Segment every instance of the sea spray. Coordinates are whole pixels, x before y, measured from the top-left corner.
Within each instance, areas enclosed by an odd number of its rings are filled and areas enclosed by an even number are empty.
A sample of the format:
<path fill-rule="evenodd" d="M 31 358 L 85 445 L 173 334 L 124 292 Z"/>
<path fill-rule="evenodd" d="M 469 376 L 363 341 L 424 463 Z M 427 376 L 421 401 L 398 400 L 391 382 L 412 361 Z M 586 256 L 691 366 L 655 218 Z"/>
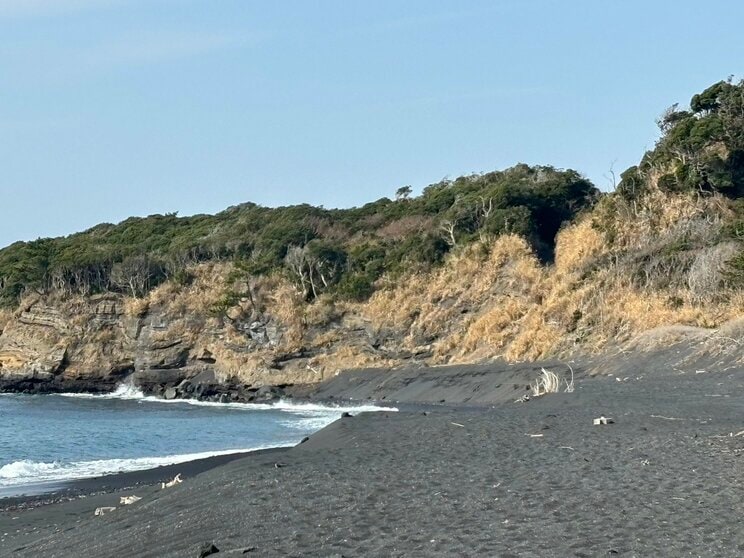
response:
<path fill-rule="evenodd" d="M 142 391 L 142 390 L 130 383 L 118 383 L 114 391 L 104 394 L 76 393 L 62 393 L 58 396 L 73 398 L 106 399 L 122 399 L 126 400 L 139 399 L 145 399 L 146 397 Z"/>

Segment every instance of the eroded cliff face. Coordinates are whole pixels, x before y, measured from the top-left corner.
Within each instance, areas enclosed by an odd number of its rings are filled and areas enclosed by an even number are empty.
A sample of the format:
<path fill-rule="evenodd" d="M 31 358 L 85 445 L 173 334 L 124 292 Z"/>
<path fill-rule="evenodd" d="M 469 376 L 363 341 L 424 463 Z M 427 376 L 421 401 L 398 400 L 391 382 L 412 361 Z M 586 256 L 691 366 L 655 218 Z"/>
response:
<path fill-rule="evenodd" d="M 125 375 L 134 369 L 133 354 L 136 324 L 124 315 L 120 298 L 115 295 L 98 295 L 85 300 L 61 301 L 35 296 L 27 298 L 16 312 L 6 318 L 0 337 L 0 379 L 6 387 L 33 390 L 39 388 L 57 391 L 64 389 L 92 391 L 107 391 L 116 381 L 117 376 Z"/>
<path fill-rule="evenodd" d="M 168 396 L 202 396 L 185 389 L 201 385 L 212 386 L 204 396 L 208 398 L 228 397 L 246 399 L 260 387 L 321 381 L 341 368 L 375 364 L 390 365 L 394 363 L 385 350 L 381 350 L 371 329 L 356 316 L 344 316 L 331 311 L 321 301 L 311 307 L 303 304 L 294 288 L 284 280 L 269 280 L 219 315 L 212 310 L 222 293 L 222 283 L 229 266 L 206 265 L 194 270 L 195 281 L 186 287 L 163 286 L 145 299 L 135 299 L 112 293 L 87 297 L 32 296 L 25 298 L 18 309 L 3 314 L 0 337 L 0 390 L 38 392 L 78 391 L 106 392 L 125 382 L 140 386 L 147 392 Z M 219 385 L 249 389 L 245 394 L 222 390 Z M 175 394 L 167 388 L 183 387 Z"/>
<path fill-rule="evenodd" d="M 364 303 L 341 302 L 323 294 L 309 305 L 289 279 L 275 276 L 236 279 L 230 264 L 204 264 L 194 267 L 187 285 L 168 281 L 140 300 L 116 294 L 75 297 L 33 295 L 25 298 L 17 309 L 0 312 L 0 389 L 27 391 L 107 391 L 126 381 L 167 397 L 191 396 L 248 400 L 256 396 L 277 396 L 259 387 L 323 381 L 343 369 L 482 362 L 493 360 L 525 361 L 621 351 L 655 351 L 684 341 L 710 363 L 720 356 L 720 366 L 744 366 L 744 291 L 725 284 L 725 264 L 742 246 L 733 241 L 716 241 L 727 219 L 727 207 L 713 200 L 703 202 L 687 196 L 656 201 L 650 208 L 598 228 L 592 214 L 566 228 L 558 235 L 555 262 L 548 267 L 539 262 L 524 239 L 510 235 L 454 250 L 442 267 L 382 281 L 376 293 Z"/>

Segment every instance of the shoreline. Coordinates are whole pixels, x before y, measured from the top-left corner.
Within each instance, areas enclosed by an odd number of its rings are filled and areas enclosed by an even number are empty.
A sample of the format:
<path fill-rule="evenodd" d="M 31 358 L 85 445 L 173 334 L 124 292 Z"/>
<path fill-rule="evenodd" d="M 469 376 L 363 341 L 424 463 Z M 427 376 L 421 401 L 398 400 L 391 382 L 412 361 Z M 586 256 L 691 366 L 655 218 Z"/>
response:
<path fill-rule="evenodd" d="M 125 395 L 121 399 L 160 404 L 181 404 L 215 406 L 230 405 L 310 405 L 342 410 L 372 406 L 382 410 L 389 409 L 413 412 L 451 408 L 476 410 L 505 401 L 510 401 L 528 387 L 529 378 L 538 374 L 541 366 L 566 366 L 557 361 L 539 363 L 484 365 L 458 365 L 391 370 L 377 369 L 349 370 L 321 384 L 313 385 L 300 384 L 281 387 L 288 398 L 263 401 L 234 401 L 223 403 L 186 398 L 168 399 L 141 392 L 141 396 L 134 397 Z M 93 477 L 53 480 L 17 486 L 0 487 L 0 512 L 15 509 L 24 509 L 57 503 L 87 496 L 124 490 L 143 485 L 154 485 L 171 479 L 184 469 L 191 476 L 229 462 L 239 457 L 269 450 L 286 449 L 292 446 L 277 447 L 236 452 L 139 470 L 113 473 Z M 110 391 L 78 392 L 38 392 L 34 393 L 4 392 L 0 395 L 29 396 L 73 396 L 111 398 L 116 386 Z M 483 375 L 483 370 L 495 369 L 495 374 Z M 27 494 L 19 492 L 28 486 L 32 492 Z"/>
<path fill-rule="evenodd" d="M 139 556 L 165 558 L 196 555 L 204 544 L 214 544 L 223 555 L 298 556 L 624 556 L 740 555 L 744 547 L 737 511 L 741 510 L 744 436 L 739 436 L 744 398 L 744 367 L 726 370 L 692 365 L 686 371 L 647 361 L 642 365 L 629 359 L 613 363 L 624 370 L 613 377 L 577 374 L 575 392 L 551 394 L 516 404 L 514 394 L 524 392 L 524 379 L 533 378 L 535 367 L 451 368 L 420 373 L 391 371 L 390 382 L 382 386 L 374 373 L 366 384 L 351 376 L 317 390 L 336 397 L 348 383 L 350 395 L 366 392 L 414 393 L 398 412 L 362 413 L 341 418 L 295 446 L 236 455 L 220 465 L 211 459 L 177 486 L 163 490 L 156 484 L 181 471 L 163 468 L 137 473 L 147 477 L 130 489 L 124 487 L 48 505 L 0 512 L 0 554 L 16 556 Z M 132 494 L 143 499 L 130 506 L 119 506 L 119 498 Z M 594 417 L 613 417 L 612 425 L 593 426 Z M 96 507 L 117 506 L 103 517 L 93 516 Z M 489 382 L 494 391 L 482 393 Z"/>
<path fill-rule="evenodd" d="M 44 481 L 37 483 L 17 486 L 20 491 L 25 487 L 32 487 L 33 492 L 9 494 L 15 487 L 0 487 L 0 512 L 34 508 L 98 494 L 105 494 L 134 489 L 141 486 L 154 486 L 170 480 L 179 473 L 185 478 L 195 476 L 211 469 L 254 454 L 270 453 L 286 449 L 293 446 L 279 446 L 245 451 L 239 449 L 233 453 L 223 454 L 138 470 L 117 472 L 98 476 Z"/>
<path fill-rule="evenodd" d="M 16 485 L 0 486 L 0 512 L 35 508 L 90 496 L 129 490 L 142 486 L 154 486 L 170 480 L 179 473 L 185 478 L 194 476 L 214 468 L 251 455 L 269 454 L 292 448 L 291 444 L 252 449 L 214 450 L 216 454 L 169 464 L 127 471 L 114 472 L 85 477 L 41 481 Z M 311 406 L 339 412 L 378 412 L 386 410 L 396 413 L 397 409 L 386 402 L 361 401 L 317 400 L 293 398 L 265 403 L 227 403 L 205 402 L 187 399 L 167 400 L 151 396 L 141 397 L 122 397 L 121 400 L 145 401 L 149 403 L 217 406 L 254 405 L 263 409 L 267 404 L 278 409 Z M 98 397 L 118 399 L 107 394 L 70 392 L 71 396 Z M 10 395 L 34 397 L 39 396 L 65 396 L 65 393 L 24 394 L 20 393 L 6 393 Z M 420 407 L 408 404 L 409 409 Z"/>

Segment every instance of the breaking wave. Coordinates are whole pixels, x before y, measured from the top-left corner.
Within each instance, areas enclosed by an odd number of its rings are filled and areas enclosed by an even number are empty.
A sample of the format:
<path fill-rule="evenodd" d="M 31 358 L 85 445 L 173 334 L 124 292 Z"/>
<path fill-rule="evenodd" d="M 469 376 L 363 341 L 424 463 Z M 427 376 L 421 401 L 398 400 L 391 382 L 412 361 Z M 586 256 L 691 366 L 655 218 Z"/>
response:
<path fill-rule="evenodd" d="M 10 463 L 0 467 L 0 486 L 7 487 L 27 484 L 69 480 L 94 477 L 109 474 L 143 470 L 166 465 L 171 465 L 211 457 L 266 449 L 270 446 L 263 446 L 246 449 L 235 449 L 158 457 L 146 457 L 127 459 L 111 459 L 70 462 L 54 462 L 48 463 L 23 460 Z"/>
<path fill-rule="evenodd" d="M 372 405 L 341 405 L 337 406 L 282 400 L 270 403 L 220 403 L 181 399 L 167 400 L 145 395 L 137 387 L 122 383 L 110 394 L 62 394 L 46 396 L 13 396 L 11 402 L 18 405 L 13 411 L 20 417 L 17 426 L 22 429 L 29 426 L 23 417 L 41 424 L 39 436 L 28 434 L 4 440 L 0 429 L 0 449 L 5 444 L 12 449 L 18 444 L 14 461 L 0 459 L 0 489 L 17 490 L 71 480 L 146 469 L 220 455 L 295 445 L 301 437 L 321 429 L 339 418 L 345 412 L 398 411 L 394 408 L 385 408 Z M 122 435 L 120 439 L 103 423 L 94 420 L 92 424 L 101 428 L 90 428 L 87 421 L 99 414 L 104 419 L 111 417 L 142 417 L 142 424 L 148 424 L 149 411 L 164 410 L 162 406 L 170 406 L 167 415 L 153 413 L 152 423 L 154 431 L 167 423 L 159 420 L 172 420 L 183 412 L 190 421 L 204 420 L 207 425 L 214 424 L 220 440 L 215 443 L 216 448 L 198 453 L 202 448 L 194 444 L 187 429 L 178 431 L 177 441 L 154 450 L 152 441 L 137 455 L 139 439 L 150 440 L 153 436 L 146 431 L 134 436 Z M 114 400 L 129 401 L 131 405 L 114 405 L 108 416 L 109 405 L 88 405 L 55 407 L 54 402 L 45 399 L 61 397 L 100 402 Z M 48 436 L 50 425 L 58 424 L 45 416 L 47 407 L 69 430 L 69 439 L 58 445 Z M 231 417 L 220 412 L 190 413 L 190 406 L 241 413 L 235 417 L 238 427 L 233 438 L 230 434 Z M 105 454 L 81 455 L 75 444 L 98 443 Z M 126 457 L 116 458 L 119 449 L 124 442 L 132 452 Z M 47 448 L 50 443 L 54 451 L 38 451 L 35 443 Z M 246 430 L 244 424 L 255 424 L 256 431 Z M 148 406 L 140 411 L 131 406 Z M 256 413 L 251 417 L 246 411 Z M 187 445 L 183 446 L 183 435 Z"/>
<path fill-rule="evenodd" d="M 176 399 L 168 400 L 152 396 L 147 396 L 137 387 L 127 384 L 119 384 L 114 392 L 105 394 L 66 393 L 58 394 L 64 397 L 101 400 L 106 399 L 137 400 L 150 403 L 191 405 L 196 406 L 245 410 L 249 411 L 266 410 L 277 410 L 295 413 L 340 413 L 347 412 L 352 413 L 386 411 L 398 411 L 396 407 L 383 407 L 372 405 L 362 405 L 354 406 L 344 405 L 336 406 L 305 402 L 297 403 L 283 399 L 273 403 L 223 403 L 197 400 L 193 399 Z"/>
<path fill-rule="evenodd" d="M 121 383 L 117 385 L 115 391 L 105 394 L 73 393 L 63 393 L 57 394 L 63 397 L 86 399 L 111 399 L 136 400 L 147 399 L 140 389 L 130 384 Z"/>

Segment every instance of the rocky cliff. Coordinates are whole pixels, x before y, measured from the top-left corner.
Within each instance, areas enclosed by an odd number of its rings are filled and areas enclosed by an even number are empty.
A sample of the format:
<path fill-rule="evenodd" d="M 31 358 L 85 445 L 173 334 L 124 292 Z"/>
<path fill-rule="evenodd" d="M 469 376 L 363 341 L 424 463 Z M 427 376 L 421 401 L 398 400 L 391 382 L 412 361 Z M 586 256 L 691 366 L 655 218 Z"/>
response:
<path fill-rule="evenodd" d="M 270 281 L 253 292 L 269 298 L 270 309 L 256 307 L 250 298 L 240 299 L 225 315 L 217 316 L 210 310 L 221 293 L 220 283 L 226 272 L 225 266 L 207 265 L 194 270 L 196 281 L 187 287 L 165 286 L 144 299 L 134 299 L 115 293 L 86 297 L 30 296 L 14 311 L 4 313 L 0 338 L 0 389 L 8 391 L 41 392 L 77 391 L 106 392 L 125 382 L 134 384 L 149 392 L 169 397 L 190 396 L 216 399 L 230 397 L 245 400 L 256 396 L 273 397 L 277 391 L 260 391 L 261 387 L 320 381 L 339 367 L 329 365 L 335 358 L 347 365 L 388 362 L 386 350 L 380 348 L 371 330 L 356 320 L 324 315 L 325 323 L 313 322 L 312 313 L 324 311 L 320 303 L 307 311 L 290 285 L 282 281 Z M 327 350 L 337 331 L 342 332 L 343 340 Z M 168 389 L 180 386 L 177 392 Z"/>
<path fill-rule="evenodd" d="M 741 246 L 730 240 L 719 241 L 729 208 L 715 198 L 701 201 L 693 196 L 669 196 L 617 222 L 596 221 L 602 207 L 558 233 L 555 262 L 549 265 L 540 262 L 524 239 L 510 234 L 454 250 L 441 267 L 382 279 L 369 301 L 345 302 L 322 295 L 309 304 L 292 280 L 283 276 L 236 276 L 230 263 L 207 263 L 194 266 L 189 283 L 169 281 L 139 299 L 113 293 L 92 296 L 26 295 L 16 309 L 0 312 L 0 389 L 18 391 L 109 391 L 126 381 L 163 396 L 245 400 L 276 397 L 279 392 L 265 387 L 317 382 L 335 376 L 341 369 L 488 362 L 492 360 L 524 361 L 626 351 L 635 355 L 674 345 L 683 335 L 692 351 L 689 362 L 702 355 L 725 366 L 744 366 L 744 294 L 740 287 L 725 286 L 725 263 Z"/>

